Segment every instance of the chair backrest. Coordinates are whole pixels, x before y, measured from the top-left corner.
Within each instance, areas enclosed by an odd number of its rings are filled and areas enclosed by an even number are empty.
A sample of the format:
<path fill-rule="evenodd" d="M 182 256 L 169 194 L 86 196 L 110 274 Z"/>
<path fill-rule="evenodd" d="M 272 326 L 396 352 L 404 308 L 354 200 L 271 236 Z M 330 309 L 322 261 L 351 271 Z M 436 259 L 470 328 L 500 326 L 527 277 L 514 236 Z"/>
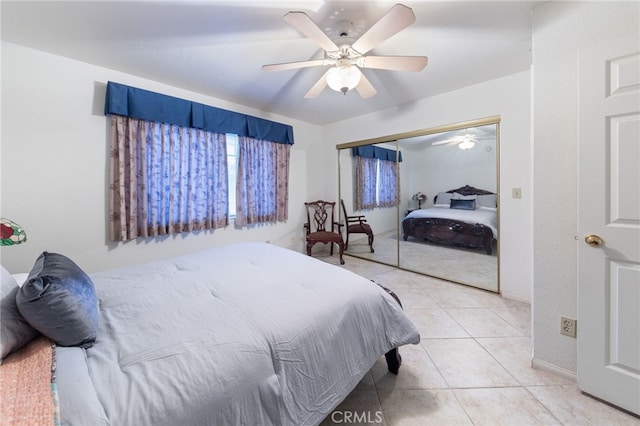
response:
<path fill-rule="evenodd" d="M 343 199 L 340 200 L 343 215 L 344 217 L 344 221 L 346 224 L 348 216 L 345 204 L 344 203 Z"/>
<path fill-rule="evenodd" d="M 340 202 L 341 201 L 342 210 L 344 217 L 344 223 L 347 227 L 347 231 L 350 224 L 359 224 L 361 225 L 367 222 L 364 215 L 351 215 L 353 216 L 348 215 L 344 202 L 341 198 Z"/>
<path fill-rule="evenodd" d="M 307 210 L 307 226 L 308 232 L 326 231 L 335 232 L 335 223 L 334 216 L 335 202 L 331 202 L 320 200 L 312 202 L 304 202 Z"/>

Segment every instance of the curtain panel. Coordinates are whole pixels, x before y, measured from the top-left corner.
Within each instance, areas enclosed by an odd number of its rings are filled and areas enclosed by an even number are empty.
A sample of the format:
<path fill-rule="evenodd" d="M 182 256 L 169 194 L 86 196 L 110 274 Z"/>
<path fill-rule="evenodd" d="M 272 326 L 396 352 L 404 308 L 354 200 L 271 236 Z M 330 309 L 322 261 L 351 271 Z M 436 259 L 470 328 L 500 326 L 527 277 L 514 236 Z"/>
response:
<path fill-rule="evenodd" d="M 399 177 L 397 163 L 394 161 L 379 160 L 379 177 L 378 200 L 378 206 L 383 207 L 392 207 L 397 206 L 399 202 L 397 190 Z"/>
<path fill-rule="evenodd" d="M 359 210 L 367 210 L 376 207 L 392 207 L 398 205 L 399 201 L 397 186 L 399 182 L 398 165 L 402 160 L 401 152 L 371 145 L 366 145 L 352 148 L 352 153 L 355 159 L 355 192 L 354 209 Z"/>
<path fill-rule="evenodd" d="M 360 156 L 356 156 L 355 159 L 356 166 L 355 175 L 355 195 L 354 206 L 355 210 L 366 210 L 376 208 L 376 193 L 377 187 L 376 183 L 377 177 L 377 161 L 375 158 L 371 158 Z"/>
<path fill-rule="evenodd" d="M 290 145 L 277 143 L 245 137 L 238 137 L 238 166 L 236 192 L 236 215 L 235 224 L 239 226 L 267 222 L 285 221 L 288 217 L 288 186 L 290 151 Z"/>
<path fill-rule="evenodd" d="M 226 147 L 225 135 L 201 130 L 119 116 L 111 116 L 112 134 L 110 156 L 110 239 L 117 241 L 125 241 L 141 237 L 145 238 L 174 233 L 219 228 L 229 224 Z"/>

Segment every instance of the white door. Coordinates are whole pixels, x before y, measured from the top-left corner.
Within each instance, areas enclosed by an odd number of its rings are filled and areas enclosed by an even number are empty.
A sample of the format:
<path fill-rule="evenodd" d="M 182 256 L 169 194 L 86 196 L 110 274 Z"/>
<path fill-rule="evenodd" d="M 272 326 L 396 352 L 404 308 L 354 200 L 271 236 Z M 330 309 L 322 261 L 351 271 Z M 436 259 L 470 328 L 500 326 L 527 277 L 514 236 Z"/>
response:
<path fill-rule="evenodd" d="M 581 51 L 579 61 L 579 206 L 578 223 L 580 238 L 578 257 L 577 375 L 579 389 L 636 414 L 640 414 L 640 41 L 637 36 Z"/>

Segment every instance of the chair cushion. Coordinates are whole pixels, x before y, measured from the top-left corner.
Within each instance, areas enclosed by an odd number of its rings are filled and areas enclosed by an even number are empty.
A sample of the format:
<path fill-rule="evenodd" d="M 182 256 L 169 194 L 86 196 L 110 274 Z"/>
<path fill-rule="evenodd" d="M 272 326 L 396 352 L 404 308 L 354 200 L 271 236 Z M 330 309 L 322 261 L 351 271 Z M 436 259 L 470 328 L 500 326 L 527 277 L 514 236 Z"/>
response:
<path fill-rule="evenodd" d="M 362 223 L 364 224 L 359 224 L 349 225 L 348 228 L 348 232 L 353 233 L 364 233 L 368 234 L 372 233 L 372 231 L 370 225 L 366 224 Z"/>
<path fill-rule="evenodd" d="M 342 239 L 341 235 L 333 232 L 325 231 L 317 231 L 319 232 L 314 232 L 307 235 L 306 240 L 312 242 L 330 242 L 343 243 L 343 239 Z"/>

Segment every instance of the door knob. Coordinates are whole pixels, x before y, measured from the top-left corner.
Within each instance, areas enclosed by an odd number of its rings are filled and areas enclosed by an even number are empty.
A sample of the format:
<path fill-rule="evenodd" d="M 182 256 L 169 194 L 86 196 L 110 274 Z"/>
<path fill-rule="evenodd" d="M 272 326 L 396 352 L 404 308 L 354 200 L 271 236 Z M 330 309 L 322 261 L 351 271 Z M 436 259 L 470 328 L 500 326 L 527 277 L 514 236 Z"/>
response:
<path fill-rule="evenodd" d="M 603 245 L 604 241 L 603 240 L 600 236 L 592 234 L 585 236 L 585 242 L 592 247 L 598 247 L 602 245 Z"/>

